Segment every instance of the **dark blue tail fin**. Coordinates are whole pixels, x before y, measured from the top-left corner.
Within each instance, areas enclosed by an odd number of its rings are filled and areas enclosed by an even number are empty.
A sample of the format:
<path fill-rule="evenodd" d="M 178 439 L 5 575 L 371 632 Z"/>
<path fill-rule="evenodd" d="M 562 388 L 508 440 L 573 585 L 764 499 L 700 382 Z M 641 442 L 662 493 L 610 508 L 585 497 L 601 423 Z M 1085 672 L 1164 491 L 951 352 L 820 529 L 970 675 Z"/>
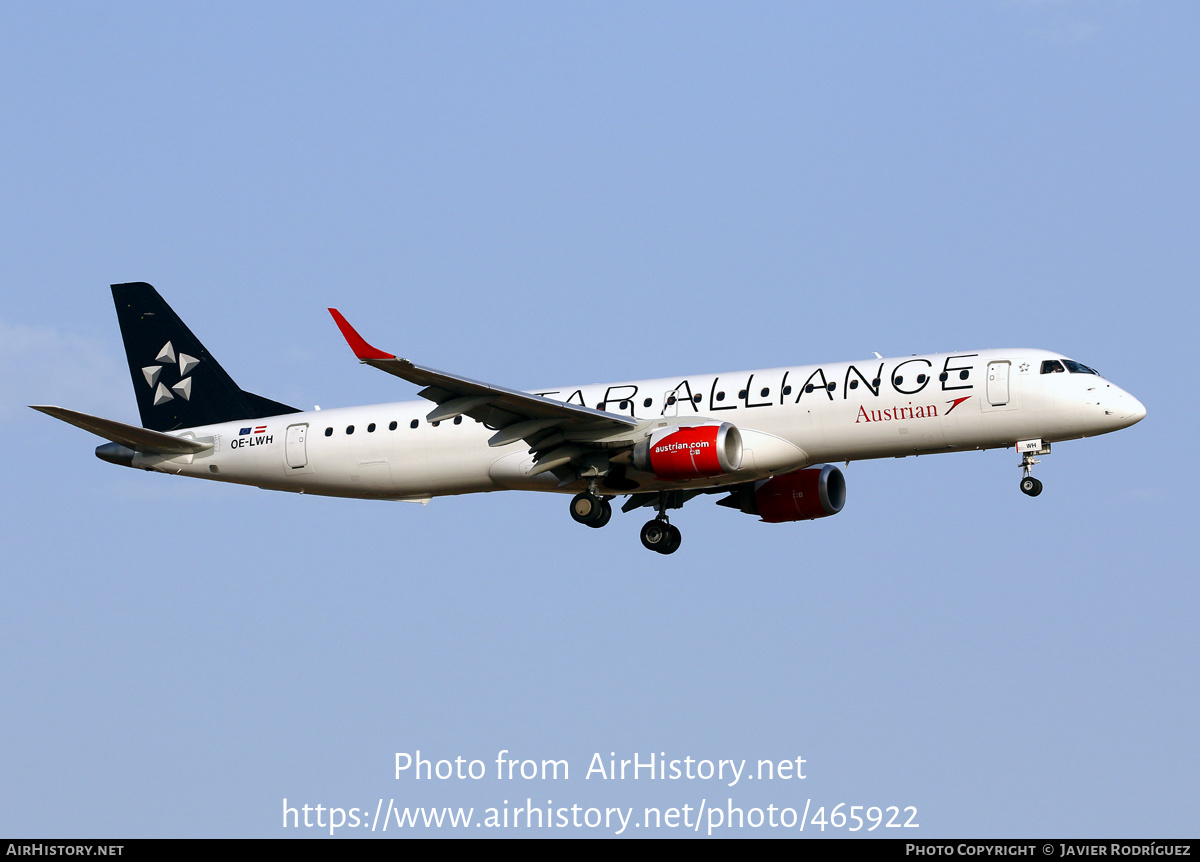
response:
<path fill-rule="evenodd" d="M 150 284 L 128 283 L 111 286 L 143 427 L 157 431 L 167 431 L 223 422 L 256 419 L 301 411 L 294 408 L 241 390 Z"/>

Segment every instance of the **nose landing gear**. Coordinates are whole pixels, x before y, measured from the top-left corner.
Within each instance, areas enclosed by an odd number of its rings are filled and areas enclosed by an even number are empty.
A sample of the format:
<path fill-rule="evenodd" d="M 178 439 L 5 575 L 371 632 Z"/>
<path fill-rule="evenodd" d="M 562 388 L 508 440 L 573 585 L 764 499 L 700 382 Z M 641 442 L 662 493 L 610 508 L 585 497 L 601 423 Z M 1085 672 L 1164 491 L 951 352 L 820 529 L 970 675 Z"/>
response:
<path fill-rule="evenodd" d="M 1043 444 L 1041 439 L 1033 440 L 1018 441 L 1016 447 L 1022 456 L 1020 466 L 1023 472 L 1023 476 L 1020 482 L 1020 488 L 1023 493 L 1031 497 L 1036 497 L 1043 491 L 1043 483 L 1032 476 L 1033 465 L 1041 462 L 1033 456 L 1050 453 L 1050 443 Z"/>

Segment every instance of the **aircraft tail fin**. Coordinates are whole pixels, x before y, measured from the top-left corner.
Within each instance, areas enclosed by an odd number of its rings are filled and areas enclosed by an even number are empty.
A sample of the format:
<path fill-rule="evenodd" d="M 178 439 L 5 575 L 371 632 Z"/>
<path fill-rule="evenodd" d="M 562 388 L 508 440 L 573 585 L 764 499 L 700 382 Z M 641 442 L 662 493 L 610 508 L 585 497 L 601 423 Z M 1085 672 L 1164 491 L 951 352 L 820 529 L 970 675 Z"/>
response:
<path fill-rule="evenodd" d="M 111 285 L 143 428 L 162 432 L 223 422 L 246 420 L 299 412 L 296 408 L 244 391 L 236 384 L 151 285 L 141 282 Z"/>

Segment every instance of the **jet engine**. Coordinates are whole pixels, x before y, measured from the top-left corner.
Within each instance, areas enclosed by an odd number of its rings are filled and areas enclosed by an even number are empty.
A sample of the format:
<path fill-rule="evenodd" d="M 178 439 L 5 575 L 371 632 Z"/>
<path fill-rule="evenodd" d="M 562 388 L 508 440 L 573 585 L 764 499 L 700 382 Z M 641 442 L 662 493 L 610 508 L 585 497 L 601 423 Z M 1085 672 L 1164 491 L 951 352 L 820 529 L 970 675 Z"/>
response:
<path fill-rule="evenodd" d="M 837 514 L 844 506 L 846 495 L 846 484 L 843 474 L 835 466 L 826 464 L 813 466 L 756 483 L 739 486 L 730 497 L 720 500 L 719 504 L 738 509 L 748 514 L 759 515 L 763 521 L 774 523 L 815 519 Z"/>
<path fill-rule="evenodd" d="M 734 424 L 709 422 L 693 426 L 660 429 L 634 447 L 632 457 L 634 467 L 641 471 L 654 474 L 657 478 L 672 481 L 714 477 L 734 472 L 740 468 L 742 457 L 742 438 Z"/>

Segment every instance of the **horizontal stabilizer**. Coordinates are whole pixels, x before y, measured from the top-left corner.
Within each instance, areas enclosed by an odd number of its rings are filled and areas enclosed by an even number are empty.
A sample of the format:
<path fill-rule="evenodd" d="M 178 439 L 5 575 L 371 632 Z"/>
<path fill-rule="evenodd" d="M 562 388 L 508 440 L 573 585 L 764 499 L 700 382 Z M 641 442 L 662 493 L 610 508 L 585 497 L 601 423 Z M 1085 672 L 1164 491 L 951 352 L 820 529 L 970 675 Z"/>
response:
<path fill-rule="evenodd" d="M 139 452 L 172 455 L 195 454 L 212 448 L 212 444 L 179 437 L 86 414 L 55 406 L 31 405 L 33 409 L 95 434 L 103 438 Z"/>

